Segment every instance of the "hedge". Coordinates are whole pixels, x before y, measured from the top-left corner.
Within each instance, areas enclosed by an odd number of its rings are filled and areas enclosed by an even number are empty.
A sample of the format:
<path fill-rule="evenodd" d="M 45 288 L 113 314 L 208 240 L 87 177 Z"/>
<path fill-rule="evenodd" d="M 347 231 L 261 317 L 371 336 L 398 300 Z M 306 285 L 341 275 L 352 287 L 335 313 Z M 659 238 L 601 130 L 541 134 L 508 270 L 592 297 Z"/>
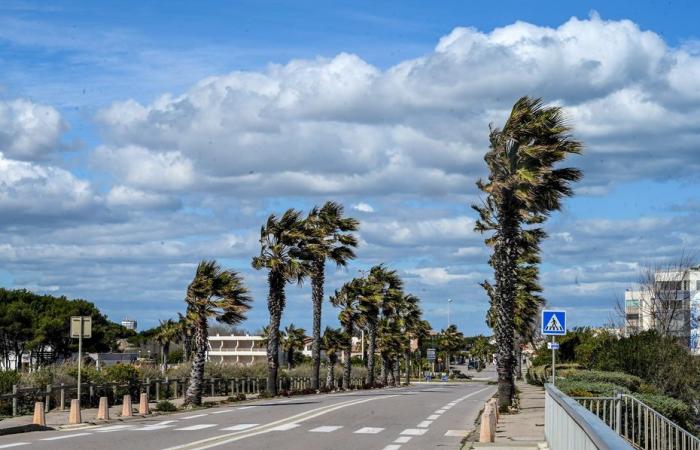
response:
<path fill-rule="evenodd" d="M 664 395 L 652 394 L 637 394 L 634 396 L 669 419 L 692 433 L 697 431 L 694 415 L 692 409 L 688 405 L 681 401 Z"/>
<path fill-rule="evenodd" d="M 620 372 L 591 371 L 573 369 L 560 372 L 560 375 L 568 380 L 596 383 L 600 382 L 613 384 L 624 387 L 631 392 L 638 392 L 642 383 L 641 378 L 635 376 Z"/>
<path fill-rule="evenodd" d="M 556 387 L 564 393 L 572 397 L 611 397 L 619 393 L 630 394 L 629 390 L 625 387 L 606 382 L 594 382 L 579 380 L 574 380 L 566 378 L 556 380 Z"/>
<path fill-rule="evenodd" d="M 543 365 L 530 367 L 526 374 L 526 380 L 529 384 L 541 386 L 551 381 L 551 364 L 549 365 Z M 577 364 L 555 364 L 557 377 L 562 371 L 573 369 L 577 369 L 581 366 Z"/>

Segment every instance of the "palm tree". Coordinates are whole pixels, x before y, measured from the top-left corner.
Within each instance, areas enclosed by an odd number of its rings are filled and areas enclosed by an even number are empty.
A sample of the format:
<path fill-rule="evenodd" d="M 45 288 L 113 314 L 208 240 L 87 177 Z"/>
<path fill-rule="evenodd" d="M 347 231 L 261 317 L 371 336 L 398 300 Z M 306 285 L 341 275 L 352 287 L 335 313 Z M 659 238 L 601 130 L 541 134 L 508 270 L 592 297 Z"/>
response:
<path fill-rule="evenodd" d="M 288 370 L 294 367 L 294 357 L 296 350 L 303 349 L 304 343 L 306 337 L 304 328 L 296 328 L 293 323 L 285 328 L 282 343 L 282 349 L 286 356 Z"/>
<path fill-rule="evenodd" d="M 359 223 L 355 218 L 343 217 L 343 205 L 329 201 L 324 204 L 321 208 L 315 207 L 311 210 L 306 220 L 307 236 L 304 247 L 311 261 L 311 275 L 313 314 L 313 332 L 312 355 L 313 364 L 311 381 L 313 389 L 319 389 L 320 366 L 321 326 L 322 305 L 324 294 L 325 270 L 325 262 L 329 260 L 339 266 L 346 266 L 348 261 L 355 258 L 353 248 L 357 246 L 357 238 L 350 232 L 357 231 Z"/>
<path fill-rule="evenodd" d="M 343 389 L 350 389 L 351 370 L 352 336 L 356 326 L 360 324 L 362 316 L 359 304 L 362 293 L 366 280 L 357 278 L 345 284 L 330 297 L 330 301 L 333 306 L 341 308 L 338 317 L 343 328 L 344 334 L 348 336 L 344 350 L 344 364 Z"/>
<path fill-rule="evenodd" d="M 180 325 L 169 318 L 167 321 L 160 323 L 155 335 L 155 340 L 161 345 L 162 353 L 162 360 L 161 371 L 164 375 L 167 370 L 168 353 L 169 353 L 170 344 L 174 342 L 176 343 L 180 341 L 182 337 Z"/>
<path fill-rule="evenodd" d="M 367 352 L 367 375 L 366 384 L 373 388 L 375 381 L 374 375 L 375 369 L 375 357 L 377 338 L 377 333 L 382 294 L 382 285 L 370 277 L 362 284 L 362 293 L 358 297 L 358 307 L 361 324 L 366 328 L 368 341 Z"/>
<path fill-rule="evenodd" d="M 334 375 L 334 369 L 338 359 L 338 352 L 347 346 L 347 342 L 351 338 L 339 329 L 326 327 L 322 340 L 323 348 L 326 354 L 327 362 L 327 366 L 326 387 L 329 389 L 333 389 L 335 384 Z"/>
<path fill-rule="evenodd" d="M 410 356 L 411 346 L 411 340 L 418 339 L 428 331 L 423 329 L 422 312 L 420 306 L 418 297 L 411 294 L 405 295 L 401 304 L 400 317 L 403 334 L 408 340 L 408 344 L 404 348 L 405 372 L 406 380 L 406 384 L 410 384 L 410 370 L 411 360 Z"/>
<path fill-rule="evenodd" d="M 446 356 L 446 368 L 449 375 L 449 371 L 451 356 L 452 354 L 461 350 L 464 348 L 464 337 L 462 333 L 458 331 L 456 325 L 449 325 L 446 330 L 442 330 L 438 336 L 438 344 L 441 350 L 445 352 Z"/>
<path fill-rule="evenodd" d="M 382 326 L 380 329 L 385 331 L 385 333 L 391 333 L 395 332 L 396 313 L 403 299 L 403 283 L 395 270 L 391 270 L 383 265 L 379 265 L 373 267 L 370 271 L 369 277 L 371 284 L 375 285 L 378 290 L 380 304 L 379 309 L 380 316 L 379 322 Z M 382 374 L 382 383 L 386 385 L 388 373 L 391 369 L 391 364 L 389 352 L 385 351 L 381 353 L 382 361 L 381 376 Z M 374 334 L 368 328 L 370 342 L 376 338 L 377 327 L 373 327 Z M 384 346 L 383 348 L 394 348 L 393 345 L 389 347 Z M 374 362 L 374 358 L 372 358 L 372 365 Z M 368 357 L 368 366 L 370 361 Z"/>
<path fill-rule="evenodd" d="M 571 138 L 560 107 L 544 107 L 541 100 L 524 97 L 516 102 L 503 128 L 493 128 L 490 132 L 490 147 L 484 158 L 489 170 L 488 182 L 479 180 L 476 185 L 487 195 L 482 205 L 473 205 L 480 217 L 475 226 L 475 231 L 492 233 L 485 242 L 494 249 L 489 262 L 494 269 L 495 284 L 492 288 L 496 306 L 495 332 L 498 350 L 498 388 L 499 406 L 503 411 L 512 404 L 515 392 L 514 379 L 515 304 L 518 290 L 518 275 L 517 271 L 523 228 L 543 223 L 551 212 L 560 209 L 562 198 L 573 194 L 570 184 L 580 179 L 582 173 L 576 168 L 554 168 L 569 155 L 581 153 L 581 144 Z M 537 228 L 532 228 L 542 236 L 544 232 Z"/>
<path fill-rule="evenodd" d="M 208 319 L 213 318 L 220 322 L 233 325 L 245 320 L 245 314 L 249 308 L 250 298 L 241 278 L 236 272 L 229 270 L 222 270 L 218 263 L 213 260 L 208 261 L 204 260 L 199 263 L 194 279 L 187 288 L 186 301 L 189 313 L 188 314 L 189 321 L 193 328 L 193 336 L 195 351 L 192 364 L 190 381 L 185 398 L 185 405 L 201 405 L 204 370 L 208 340 Z"/>
<path fill-rule="evenodd" d="M 270 315 L 269 332 L 267 347 L 268 372 L 267 383 L 267 392 L 273 395 L 277 394 L 278 383 L 279 349 L 279 331 L 282 314 L 286 304 L 285 285 L 291 282 L 301 283 L 310 272 L 308 261 L 304 259 L 301 245 L 306 236 L 306 231 L 299 211 L 290 208 L 279 219 L 274 215 L 270 215 L 266 223 L 261 229 L 261 252 L 259 256 L 253 258 L 252 265 L 255 270 L 268 269 L 268 310 Z"/>
<path fill-rule="evenodd" d="M 178 313 L 178 320 L 177 324 L 180 329 L 180 334 L 182 338 L 184 354 L 183 357 L 185 361 L 190 361 L 192 354 L 192 334 L 193 328 L 191 324 L 192 321 L 190 317 L 188 317 L 189 311 L 184 314 Z"/>

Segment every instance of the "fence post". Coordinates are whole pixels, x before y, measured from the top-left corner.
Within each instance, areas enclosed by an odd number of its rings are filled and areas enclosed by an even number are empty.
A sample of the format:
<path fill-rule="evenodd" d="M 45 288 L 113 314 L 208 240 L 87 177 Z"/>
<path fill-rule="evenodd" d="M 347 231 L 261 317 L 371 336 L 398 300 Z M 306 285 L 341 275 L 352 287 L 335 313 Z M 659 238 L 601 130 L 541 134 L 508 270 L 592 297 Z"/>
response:
<path fill-rule="evenodd" d="M 65 409 L 65 384 L 63 383 L 61 383 L 60 388 L 60 405 L 59 407 L 61 411 L 64 411 Z"/>
<path fill-rule="evenodd" d="M 155 384 L 155 399 L 157 403 L 160 399 L 160 379 L 156 379 Z M 167 381 L 167 378 L 166 379 Z"/>
<path fill-rule="evenodd" d="M 17 416 L 17 409 L 18 405 L 17 396 L 18 388 L 16 384 L 13 384 L 12 389 L 13 396 L 12 401 L 12 417 Z"/>
<path fill-rule="evenodd" d="M 215 395 L 215 390 L 216 380 L 215 378 L 211 378 L 210 382 L 211 396 L 212 397 L 216 396 Z"/>
<path fill-rule="evenodd" d="M 615 431 L 619 434 L 621 434 L 622 414 L 622 403 L 621 398 L 622 398 L 621 394 L 617 393 L 615 401 L 616 407 L 616 416 Z"/>
<path fill-rule="evenodd" d="M 174 393 L 173 398 L 178 398 L 178 379 L 176 379 L 173 381 L 174 385 Z"/>
<path fill-rule="evenodd" d="M 45 403 L 44 408 L 45 406 L 45 412 L 49 412 L 50 408 L 50 398 L 52 391 L 52 386 L 51 384 L 47 384 L 46 391 Z"/>

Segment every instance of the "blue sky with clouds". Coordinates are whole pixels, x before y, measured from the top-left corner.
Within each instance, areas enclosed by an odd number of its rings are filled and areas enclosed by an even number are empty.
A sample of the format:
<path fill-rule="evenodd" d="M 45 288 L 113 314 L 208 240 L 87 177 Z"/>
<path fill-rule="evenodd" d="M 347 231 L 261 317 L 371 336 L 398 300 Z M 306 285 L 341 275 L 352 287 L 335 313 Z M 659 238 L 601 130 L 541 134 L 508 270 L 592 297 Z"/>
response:
<path fill-rule="evenodd" d="M 483 175 L 489 123 L 501 124 L 516 97 L 529 94 L 563 106 L 587 152 L 571 161 L 586 173 L 574 199 L 546 225 L 551 237 L 544 246 L 543 281 L 549 304 L 570 309 L 572 324 L 601 324 L 608 320 L 617 300 L 636 278 L 642 265 L 700 248 L 697 225 L 700 214 L 700 42 L 695 23 L 700 7 L 693 1 L 583 2 L 478 2 L 332 2 L 51 2 L 8 1 L 0 5 L 0 276 L 1 285 L 92 299 L 114 319 L 129 314 L 147 327 L 182 310 L 184 290 L 199 259 L 213 257 L 243 273 L 256 299 L 245 328 L 258 329 L 266 319 L 264 275 L 250 269 L 250 258 L 256 253 L 258 228 L 268 214 L 292 207 L 307 209 L 328 199 L 340 200 L 362 222 L 359 258 L 346 270 L 330 270 L 328 292 L 370 265 L 383 262 L 400 269 L 409 289 L 422 298 L 426 315 L 438 329 L 446 325 L 446 298 L 453 298 L 452 319 L 467 333 L 488 332 L 483 320 L 487 300 L 477 283 L 489 275 L 482 238 L 472 231 L 474 215 L 468 205 L 478 198 L 474 182 Z M 285 321 L 309 328 L 309 286 L 291 287 Z M 334 322 L 336 312 L 326 306 L 324 320 Z"/>

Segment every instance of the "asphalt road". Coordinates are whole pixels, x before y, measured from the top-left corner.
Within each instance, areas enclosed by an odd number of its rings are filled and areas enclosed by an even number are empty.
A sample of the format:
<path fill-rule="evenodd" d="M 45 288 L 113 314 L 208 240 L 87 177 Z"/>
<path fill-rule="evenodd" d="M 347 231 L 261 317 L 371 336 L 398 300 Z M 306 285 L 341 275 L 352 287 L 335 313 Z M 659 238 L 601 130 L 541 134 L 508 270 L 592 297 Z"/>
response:
<path fill-rule="evenodd" d="M 262 400 L 239 406 L 215 408 L 71 430 L 36 432 L 0 437 L 0 448 L 43 449 L 130 449 L 189 450 L 210 448 L 225 449 L 233 448 L 254 450 L 275 449 L 332 450 L 349 449 L 408 450 L 414 449 L 445 448 L 457 449 L 463 435 L 473 427 L 474 420 L 484 401 L 494 393 L 495 387 L 484 383 L 465 383 L 416 384 L 403 388 L 295 397 L 287 399 Z"/>

